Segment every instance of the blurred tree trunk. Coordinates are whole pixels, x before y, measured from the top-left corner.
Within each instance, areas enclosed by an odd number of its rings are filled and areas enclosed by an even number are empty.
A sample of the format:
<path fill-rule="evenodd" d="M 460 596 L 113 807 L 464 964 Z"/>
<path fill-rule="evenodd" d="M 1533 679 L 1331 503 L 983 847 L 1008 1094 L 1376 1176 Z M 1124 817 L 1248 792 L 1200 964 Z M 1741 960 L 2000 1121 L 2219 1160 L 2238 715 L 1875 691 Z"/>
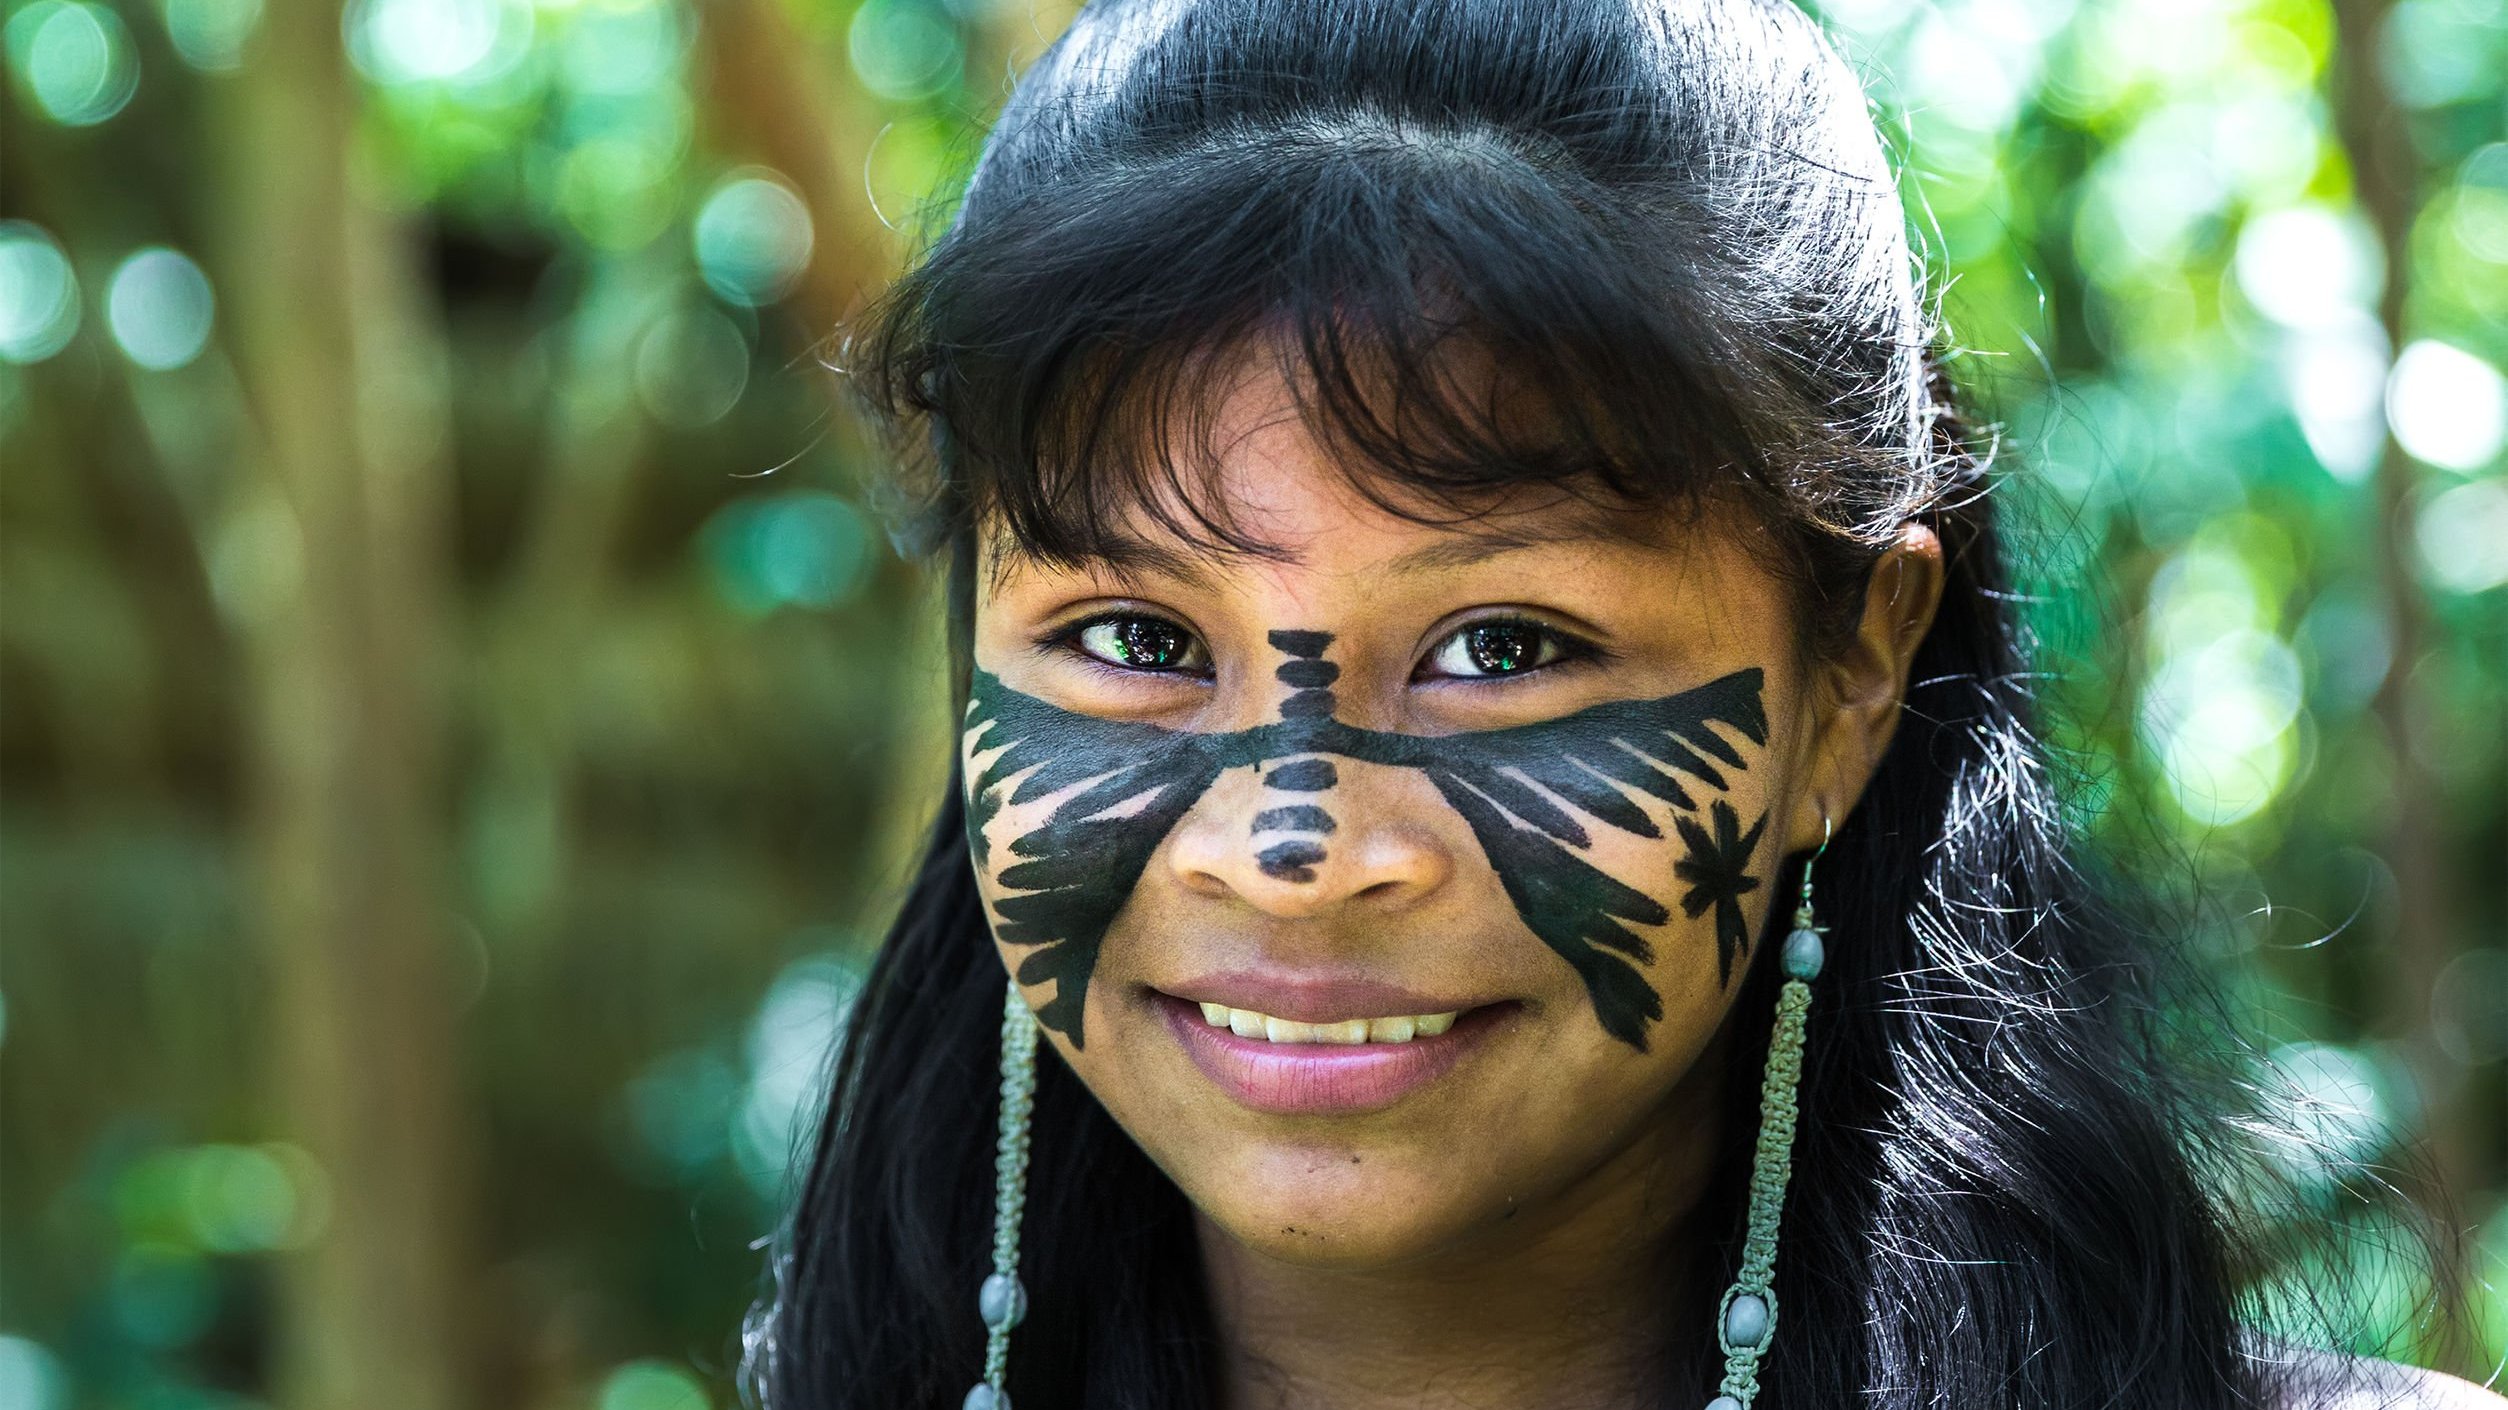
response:
<path fill-rule="evenodd" d="M 2422 1100 L 2422 1125 L 2439 1187 L 2423 1196 L 2453 1226 L 2480 1183 L 2465 1072 L 2435 1041 L 2434 1016 L 2439 980 L 2458 947 L 2462 927 L 2449 890 L 2449 841 L 2440 786 L 2428 764 L 2426 681 L 2417 670 L 2430 639 L 2429 609 L 2411 561 L 2417 468 L 2388 429 L 2373 479 L 2375 558 L 2392 663 L 2373 704 L 2394 768 L 2395 809 L 2384 853 L 2396 882 L 2394 963 L 2389 978 L 2384 1025 L 2403 1046 Z M 2332 110 L 2359 204 L 2377 233 L 2387 270 L 2377 312 L 2391 348 L 2399 354 L 2408 335 L 2406 317 L 2412 272 L 2410 244 L 2419 162 L 2380 64 L 2380 48 L 2392 0 L 2338 0 Z M 2453 1305 L 2462 1296 L 2462 1268 L 2439 1269 L 2441 1293 Z M 2466 1345 L 2441 1346 L 2461 1370 L 2471 1369 Z"/>
<path fill-rule="evenodd" d="M 562 899 L 576 873 L 576 820 L 571 811 L 583 642 L 599 617 L 642 477 L 649 429 L 633 388 L 637 340 L 666 301 L 679 270 L 657 244 L 631 254 L 587 254 L 578 303 L 558 325 L 562 351 L 547 408 L 548 433 L 511 580 L 480 612 L 480 696 L 488 718 L 478 788 L 498 839 L 497 854 L 472 882 L 497 946 L 531 962 L 541 958 L 563 917 Z"/>
<path fill-rule="evenodd" d="M 227 274 L 236 347 L 259 444 L 240 491 L 262 588 L 238 623 L 251 677 L 245 727 L 259 929 L 271 983 L 278 1130 L 313 1153 L 329 1178 L 327 1231 L 283 1266 L 278 1306 L 276 1387 L 281 1404 L 305 1410 L 444 1410 L 466 1404 L 471 1347 L 463 1313 L 474 1295 L 455 1005 L 449 992 L 440 770 L 446 414 L 442 341 L 402 231 L 365 197 L 354 152 L 358 102 L 334 4 L 273 6 L 245 73 L 221 92 Z"/>

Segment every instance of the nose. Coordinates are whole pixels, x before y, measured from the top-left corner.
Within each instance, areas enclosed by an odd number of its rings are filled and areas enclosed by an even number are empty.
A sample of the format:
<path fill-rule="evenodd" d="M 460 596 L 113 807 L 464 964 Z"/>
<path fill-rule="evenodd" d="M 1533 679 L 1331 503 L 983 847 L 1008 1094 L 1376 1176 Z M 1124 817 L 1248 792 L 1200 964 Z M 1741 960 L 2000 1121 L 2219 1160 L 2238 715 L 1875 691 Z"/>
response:
<path fill-rule="evenodd" d="M 1233 771 L 1215 784 L 1172 835 L 1167 862 L 1179 884 L 1198 896 L 1235 899 L 1282 918 L 1314 915 L 1353 905 L 1384 913 L 1407 908 L 1432 896 L 1454 873 L 1455 861 L 1447 831 L 1433 826 L 1431 809 L 1444 806 L 1418 771 L 1337 759 L 1327 755 L 1306 755 Z"/>

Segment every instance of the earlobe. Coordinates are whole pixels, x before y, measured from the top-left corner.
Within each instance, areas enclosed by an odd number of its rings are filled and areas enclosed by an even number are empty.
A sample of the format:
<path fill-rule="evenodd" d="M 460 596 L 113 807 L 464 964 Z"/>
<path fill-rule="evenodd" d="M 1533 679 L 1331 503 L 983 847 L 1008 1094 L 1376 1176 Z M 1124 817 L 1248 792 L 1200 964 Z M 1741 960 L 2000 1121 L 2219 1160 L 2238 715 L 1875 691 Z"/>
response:
<path fill-rule="evenodd" d="M 1791 850 L 1818 846 L 1824 806 L 1838 823 L 1853 810 L 1894 736 L 1915 653 L 1928 632 L 1939 605 L 1944 578 L 1941 542 L 1929 527 L 1912 520 L 1901 525 L 1898 539 L 1883 555 L 1867 581 L 1862 617 L 1852 641 L 1821 672 L 1810 774 L 1788 838 Z"/>

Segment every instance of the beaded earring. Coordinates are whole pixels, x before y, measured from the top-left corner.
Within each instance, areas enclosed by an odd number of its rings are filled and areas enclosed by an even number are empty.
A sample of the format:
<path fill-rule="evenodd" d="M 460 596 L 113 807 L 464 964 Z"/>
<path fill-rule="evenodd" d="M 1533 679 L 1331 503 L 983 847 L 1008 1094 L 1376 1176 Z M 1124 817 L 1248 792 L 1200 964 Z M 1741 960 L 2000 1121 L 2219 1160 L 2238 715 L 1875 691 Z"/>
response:
<path fill-rule="evenodd" d="M 1035 1055 L 1039 1029 L 1015 979 L 1006 987 L 1001 1030 L 1001 1082 L 996 1161 L 996 1207 L 992 1271 L 979 1288 L 978 1313 L 988 1332 L 984 1376 L 965 1396 L 961 1410 L 1012 1410 L 1006 1387 L 1009 1332 L 1023 1319 L 1028 1306 L 1025 1290 L 1017 1275 L 1021 1218 L 1024 1206 L 1035 1083 Z"/>
<path fill-rule="evenodd" d="M 1822 926 L 1816 922 L 1812 902 L 1812 869 L 1830 842 L 1830 823 L 1824 812 L 1824 840 L 1804 866 L 1800 901 L 1778 959 L 1784 976 L 1761 1090 L 1762 1110 L 1751 1178 L 1743 1256 L 1734 1282 L 1724 1295 L 1718 1309 L 1718 1343 L 1725 1356 L 1725 1373 L 1717 1394 L 1705 1410 L 1747 1410 L 1758 1391 L 1758 1366 L 1776 1330 L 1777 1306 L 1772 1280 L 1779 1223 L 1795 1129 L 1806 1014 L 1810 1003 L 1809 981 L 1821 971 L 1825 956 Z"/>

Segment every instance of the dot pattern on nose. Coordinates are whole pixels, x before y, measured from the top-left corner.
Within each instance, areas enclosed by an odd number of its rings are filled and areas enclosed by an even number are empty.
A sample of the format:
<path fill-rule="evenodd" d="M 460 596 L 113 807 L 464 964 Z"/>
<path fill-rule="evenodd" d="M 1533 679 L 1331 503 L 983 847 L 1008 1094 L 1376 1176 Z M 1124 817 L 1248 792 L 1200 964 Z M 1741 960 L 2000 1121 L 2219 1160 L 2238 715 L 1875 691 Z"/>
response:
<path fill-rule="evenodd" d="M 1327 853 L 1320 840 L 1338 826 L 1330 813 L 1314 803 L 1264 809 L 1253 819 L 1252 832 L 1257 836 L 1282 832 L 1298 834 L 1260 848 L 1255 858 L 1258 868 L 1267 876 L 1294 883 L 1312 883 Z M 1339 665 L 1321 658 L 1333 635 L 1321 631 L 1283 629 L 1268 632 L 1269 644 L 1291 657 L 1276 669 L 1275 678 L 1293 689 L 1280 706 L 1281 720 L 1330 719 L 1337 707 L 1337 697 L 1329 687 L 1338 679 Z M 1330 760 L 1309 758 L 1283 764 L 1265 775 L 1266 786 L 1286 792 L 1308 794 L 1325 792 L 1337 782 L 1337 774 Z"/>

